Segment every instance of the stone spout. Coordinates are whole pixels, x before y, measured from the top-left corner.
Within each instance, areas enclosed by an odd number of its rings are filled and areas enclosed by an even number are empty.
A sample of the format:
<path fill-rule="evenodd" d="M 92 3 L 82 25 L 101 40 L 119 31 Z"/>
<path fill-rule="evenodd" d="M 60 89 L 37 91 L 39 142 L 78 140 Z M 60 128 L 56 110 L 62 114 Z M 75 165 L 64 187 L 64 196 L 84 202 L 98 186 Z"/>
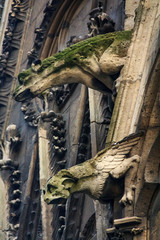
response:
<path fill-rule="evenodd" d="M 73 166 L 73 167 L 59 171 L 56 175 L 49 179 L 47 183 L 46 188 L 44 191 L 44 197 L 45 201 L 49 204 L 56 204 L 61 202 L 65 200 L 72 194 L 76 192 L 82 192 L 87 194 L 94 199 L 104 202 L 111 200 L 118 196 L 122 196 L 120 203 L 125 204 L 132 204 L 133 200 L 133 186 L 136 182 L 136 173 L 141 159 L 139 155 L 128 156 L 133 147 L 137 145 L 141 138 L 141 134 L 136 134 L 134 135 L 130 135 L 126 138 L 110 147 L 105 149 L 100 152 L 93 158 L 81 164 Z M 124 187 L 124 194 L 123 191 L 123 185 Z"/>
<path fill-rule="evenodd" d="M 41 62 L 39 61 L 37 65 L 33 64 L 31 68 L 19 74 L 18 78 L 20 85 L 16 89 L 14 93 L 14 98 L 18 101 L 22 101 L 28 98 L 32 98 L 42 93 L 47 89 L 57 86 L 65 84 L 74 83 L 80 83 L 84 84 L 89 87 L 102 92 L 110 94 L 112 93 L 113 83 L 111 76 L 119 72 L 123 66 L 125 62 L 126 57 L 132 34 L 132 31 L 124 31 L 120 32 L 116 32 L 98 36 L 90 38 L 78 43 L 73 45 L 54 55 L 46 59 Z"/>

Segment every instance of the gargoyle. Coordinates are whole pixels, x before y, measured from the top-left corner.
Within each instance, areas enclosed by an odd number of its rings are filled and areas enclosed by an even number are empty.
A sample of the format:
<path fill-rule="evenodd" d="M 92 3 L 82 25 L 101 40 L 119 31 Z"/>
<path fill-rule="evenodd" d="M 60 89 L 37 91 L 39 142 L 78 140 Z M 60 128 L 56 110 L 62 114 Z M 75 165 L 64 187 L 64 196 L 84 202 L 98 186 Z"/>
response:
<path fill-rule="evenodd" d="M 34 97 L 48 89 L 52 87 L 57 86 L 64 84 L 75 83 L 80 83 L 84 84 L 89 87 L 103 92 L 111 94 L 112 93 L 113 83 L 111 76 L 119 72 L 123 66 L 125 62 L 126 57 L 128 48 L 130 44 L 132 33 L 131 31 L 123 31 L 121 32 L 117 32 L 101 35 L 91 38 L 85 40 L 71 46 L 56 54 L 55 55 L 44 60 L 39 64 L 19 74 L 19 77 L 18 77 L 20 85 L 15 90 L 14 96 L 17 101 L 22 101 L 30 97 Z"/>
<path fill-rule="evenodd" d="M 72 194 L 76 192 L 81 192 L 85 193 L 89 195 L 94 199 L 96 199 L 102 202 L 105 202 L 119 196 L 122 196 L 120 202 L 124 204 L 124 205 L 133 203 L 133 192 L 135 187 L 136 179 L 136 175 L 138 167 L 140 160 L 140 156 L 136 155 L 129 157 L 128 156 L 133 147 L 138 143 L 141 137 L 140 135 L 134 134 L 113 145 L 109 148 L 105 149 L 99 153 L 93 158 L 84 162 L 84 163 L 74 166 L 68 169 L 59 171 L 55 176 L 48 180 L 45 191 L 44 197 L 45 201 L 49 204 L 62 202 L 60 200 L 66 199 Z M 124 186 L 124 195 L 123 192 L 123 184 Z"/>

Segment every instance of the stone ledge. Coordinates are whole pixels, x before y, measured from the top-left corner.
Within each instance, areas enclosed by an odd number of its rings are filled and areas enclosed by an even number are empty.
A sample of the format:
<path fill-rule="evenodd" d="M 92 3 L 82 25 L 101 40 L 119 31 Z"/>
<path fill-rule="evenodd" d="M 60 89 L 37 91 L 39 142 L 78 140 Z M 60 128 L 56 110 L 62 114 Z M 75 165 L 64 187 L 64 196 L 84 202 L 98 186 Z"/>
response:
<path fill-rule="evenodd" d="M 114 224 L 116 228 L 119 227 L 126 226 L 130 225 L 139 224 L 143 221 L 142 220 L 140 217 L 132 216 L 134 217 L 128 217 L 120 219 L 116 219 L 114 220 Z"/>

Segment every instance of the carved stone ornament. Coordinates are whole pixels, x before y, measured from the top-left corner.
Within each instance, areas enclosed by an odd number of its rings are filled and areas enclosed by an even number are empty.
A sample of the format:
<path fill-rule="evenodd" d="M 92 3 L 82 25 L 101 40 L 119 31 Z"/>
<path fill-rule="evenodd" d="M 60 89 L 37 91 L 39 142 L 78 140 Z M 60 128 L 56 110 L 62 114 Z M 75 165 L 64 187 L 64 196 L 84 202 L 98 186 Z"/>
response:
<path fill-rule="evenodd" d="M 63 107 L 66 102 L 70 97 L 76 88 L 77 84 L 72 83 L 74 84 L 69 84 L 63 85 L 59 87 L 52 88 L 52 90 L 50 92 L 50 96 L 49 95 L 48 100 L 49 102 L 52 97 L 53 98 L 55 99 L 56 103 L 59 107 L 59 108 Z M 51 96 L 51 98 L 49 97 Z"/>
<path fill-rule="evenodd" d="M 48 111 L 50 112 L 41 112 L 41 119 L 45 124 L 45 122 L 50 124 L 47 126 L 49 127 L 48 136 L 50 141 L 49 142 L 50 145 L 49 150 L 50 160 L 52 161 L 56 155 L 57 156 L 60 158 L 63 157 L 65 153 L 67 150 L 65 147 L 65 141 L 66 143 L 65 134 L 66 130 L 65 129 L 65 123 L 61 114 L 57 114 L 52 110 Z"/>
<path fill-rule="evenodd" d="M 100 7 L 93 9 L 90 13 L 90 21 L 88 23 L 88 28 L 89 32 L 88 37 L 93 37 L 100 34 L 106 34 L 104 33 L 114 32 L 115 30 L 114 25 L 115 27 L 115 24 L 112 19 L 111 19 L 107 13 L 103 12 L 103 7 L 100 1 L 99 6 Z"/>
<path fill-rule="evenodd" d="M 11 6 L 8 17 L 7 15 L 5 16 L 6 20 L 7 26 L 5 30 L 3 39 L 1 55 L 0 56 L 0 110 L 1 114 L 0 119 L 0 135 L 2 134 L 3 136 L 5 118 L 7 113 L 7 106 L 11 105 L 7 102 L 11 100 L 9 98 L 12 84 L 15 80 L 14 75 L 15 77 L 15 70 L 16 68 L 18 55 L 22 38 L 25 19 L 26 18 L 27 10 L 29 6 L 29 4 L 28 0 L 12 0 L 14 1 L 9 1 L 8 4 L 5 0 L 7 7 L 7 4 L 11 5 Z M 1 2 L 3 5 L 2 1 Z"/>
<path fill-rule="evenodd" d="M 7 185 L 9 197 L 8 195 L 8 197 L 9 203 L 8 201 L 9 207 L 9 231 L 8 236 L 12 238 L 8 238 L 13 240 L 13 237 L 16 237 L 19 226 L 20 209 L 21 201 L 21 185 L 20 176 L 21 174 L 18 168 L 19 166 L 18 162 L 12 159 L 12 155 L 13 151 L 17 151 L 18 148 L 21 141 L 19 132 L 15 124 L 11 124 L 7 127 L 6 132 L 6 139 L 5 141 L 0 143 L 0 149 L 2 154 L 0 161 L 0 177 L 6 181 L 7 178 L 8 182 Z"/>
<path fill-rule="evenodd" d="M 37 127 L 38 126 L 38 122 L 40 117 L 40 114 L 42 110 L 41 104 L 39 104 L 34 100 L 29 100 L 31 101 L 26 100 L 25 103 L 24 101 L 21 107 L 21 111 L 22 111 L 24 115 L 24 119 L 29 125 L 29 126 L 33 127 Z"/>
<path fill-rule="evenodd" d="M 137 155 L 128 158 L 128 155 L 132 149 L 139 141 L 141 137 L 140 134 L 135 134 L 123 139 L 123 140 L 114 144 L 109 148 L 105 149 L 100 152 L 93 158 L 81 164 L 73 166 L 67 170 L 62 170 L 59 172 L 48 181 L 46 186 L 44 198 L 47 203 L 59 203 L 63 199 L 67 199 L 72 193 L 79 192 L 83 192 L 89 195 L 94 199 L 104 202 L 113 199 L 117 196 L 119 196 L 123 193 L 122 189 L 123 183 L 123 178 L 125 178 L 124 194 L 119 202 L 125 205 L 128 204 L 132 204 L 133 200 L 133 195 L 134 187 L 136 183 L 136 174 L 141 157 Z"/>
<path fill-rule="evenodd" d="M 18 150 L 17 149 L 18 147 L 21 142 L 20 135 L 15 124 L 12 124 L 8 126 L 6 130 L 6 141 L 0 143 L 0 147 L 2 154 L 2 160 L 0 162 L 0 168 L 3 169 L 12 169 L 13 167 L 17 167 L 17 163 L 11 160 L 11 155 L 12 151 Z"/>
<path fill-rule="evenodd" d="M 35 29 L 35 34 L 36 34 L 35 38 L 34 45 L 30 51 L 29 51 L 27 55 L 28 55 L 28 66 L 32 66 L 31 65 L 34 61 L 38 59 L 41 51 L 41 48 L 47 35 L 48 27 L 50 24 L 52 20 L 53 15 L 57 8 L 57 2 L 54 0 L 50 1 L 49 0 L 43 12 L 44 14 L 43 20 L 42 21 L 39 27 Z"/>
<path fill-rule="evenodd" d="M 33 97 L 52 87 L 70 83 L 81 83 L 86 85 L 91 88 L 110 94 L 112 93 L 113 81 L 110 76 L 119 72 L 124 65 L 132 33 L 131 31 L 120 32 L 110 33 L 85 40 L 70 47 L 58 53 L 53 56 L 43 60 L 39 68 L 35 70 L 31 68 L 19 74 L 19 77 L 18 77 L 20 85 L 15 90 L 14 96 L 17 101 L 22 101 L 30 97 Z"/>
<path fill-rule="evenodd" d="M 139 226 L 141 225 L 142 219 L 136 216 L 132 216 L 134 217 L 127 217 L 119 219 L 114 220 L 114 227 L 107 229 L 106 231 L 109 238 L 109 240 L 120 240 L 131 239 L 132 237 L 142 233 L 143 232 L 143 228 Z"/>
<path fill-rule="evenodd" d="M 55 114 L 54 118 L 53 118 L 51 123 L 50 125 L 50 129 L 49 133 L 51 141 L 50 142 L 51 145 L 50 146 L 51 159 L 54 159 L 55 156 L 58 156 L 59 158 L 63 157 L 65 153 L 68 150 L 65 147 L 65 141 L 66 143 L 65 134 L 66 131 L 64 127 L 65 125 L 65 123 L 62 116 L 60 115 Z"/>
<path fill-rule="evenodd" d="M 87 23 L 88 31 L 89 31 L 88 35 L 82 36 L 74 36 L 76 35 L 71 36 L 68 42 L 67 43 L 67 47 L 69 47 L 74 44 L 86 39 L 92 37 L 102 34 L 105 34 L 110 32 L 114 32 L 115 30 L 114 25 L 115 27 L 115 24 L 112 19 L 111 19 L 107 13 L 103 12 L 103 7 L 99 6 L 99 7 L 94 9 L 90 12 L 90 16 L 89 20 L 91 20 Z"/>
<path fill-rule="evenodd" d="M 107 233 L 109 240 L 125 240 L 124 235 L 123 233 L 122 233 L 118 230 L 114 228 L 110 228 L 112 229 L 107 229 Z"/>

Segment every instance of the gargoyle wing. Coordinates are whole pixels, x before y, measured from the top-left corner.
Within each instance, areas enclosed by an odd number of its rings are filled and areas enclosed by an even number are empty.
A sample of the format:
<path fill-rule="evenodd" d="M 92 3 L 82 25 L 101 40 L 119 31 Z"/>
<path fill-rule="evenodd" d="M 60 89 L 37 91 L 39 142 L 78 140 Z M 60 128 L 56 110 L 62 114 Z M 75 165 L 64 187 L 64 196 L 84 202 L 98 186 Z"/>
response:
<path fill-rule="evenodd" d="M 134 146 L 138 143 L 141 137 L 142 133 L 136 133 L 138 134 L 134 134 L 130 135 L 122 140 L 112 145 L 110 149 L 105 151 L 106 150 L 104 150 L 96 155 L 94 159 L 96 160 L 95 163 L 96 166 L 95 166 L 97 170 L 105 174 L 110 174 L 114 177 L 119 179 L 119 175 L 113 174 L 115 175 L 112 174 L 114 169 L 118 168 L 117 167 L 125 164 L 125 159 L 129 158 L 129 156 L 128 155 L 133 147 Z"/>

